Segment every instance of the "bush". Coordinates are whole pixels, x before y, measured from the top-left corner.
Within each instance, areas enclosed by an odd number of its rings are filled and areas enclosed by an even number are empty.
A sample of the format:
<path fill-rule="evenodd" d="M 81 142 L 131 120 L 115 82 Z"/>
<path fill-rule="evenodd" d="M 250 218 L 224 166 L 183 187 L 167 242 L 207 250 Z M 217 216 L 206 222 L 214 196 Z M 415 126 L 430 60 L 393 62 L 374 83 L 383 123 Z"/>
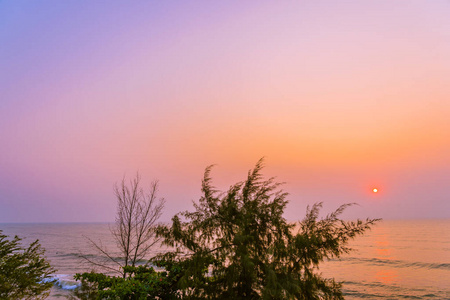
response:
<path fill-rule="evenodd" d="M 86 297 L 86 299 L 128 299 L 132 300 L 143 299 L 179 299 L 176 282 L 178 281 L 180 268 L 174 264 L 167 263 L 159 265 L 164 267 L 166 271 L 156 272 L 152 267 L 146 266 L 137 266 L 139 267 L 127 266 L 124 271 L 129 275 L 127 277 L 119 276 L 110 276 L 100 273 L 93 272 L 80 274 L 76 275 L 74 279 L 81 280 L 82 286 L 95 286 L 97 292 L 90 294 L 94 297 Z"/>

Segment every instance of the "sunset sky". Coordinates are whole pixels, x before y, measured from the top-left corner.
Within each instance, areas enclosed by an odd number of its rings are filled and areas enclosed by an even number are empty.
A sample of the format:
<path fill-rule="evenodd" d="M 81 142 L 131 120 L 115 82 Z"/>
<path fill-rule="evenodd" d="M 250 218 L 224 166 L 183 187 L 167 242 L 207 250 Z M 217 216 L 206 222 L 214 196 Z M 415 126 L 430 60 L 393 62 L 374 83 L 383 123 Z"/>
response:
<path fill-rule="evenodd" d="M 449 218 L 450 211 L 450 1 L 107 1 L 29 1 L 9 0 L 0 3 L 0 222 L 113 222 L 115 215 L 114 183 L 139 171 L 147 187 L 152 179 L 160 179 L 160 195 L 167 200 L 163 220 L 169 220 L 174 213 L 192 208 L 192 201 L 199 198 L 202 175 L 206 166 L 216 164 L 212 174 L 218 188 L 224 189 L 241 180 L 261 157 L 265 157 L 267 177 L 276 176 L 290 195 L 285 217 L 290 220 L 303 219 L 307 205 L 324 201 L 324 214 L 344 203 L 355 202 L 360 204 L 347 210 L 344 218 Z"/>

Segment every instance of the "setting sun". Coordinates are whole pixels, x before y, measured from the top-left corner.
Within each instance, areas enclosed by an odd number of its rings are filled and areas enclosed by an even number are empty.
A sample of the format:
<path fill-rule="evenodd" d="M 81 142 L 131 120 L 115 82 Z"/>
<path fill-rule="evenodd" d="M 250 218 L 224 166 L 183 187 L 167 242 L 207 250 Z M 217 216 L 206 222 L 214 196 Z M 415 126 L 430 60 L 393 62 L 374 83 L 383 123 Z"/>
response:
<path fill-rule="evenodd" d="M 372 192 L 373 190 L 373 193 L 377 193 L 378 191 L 378 189 L 377 188 L 373 188 Z"/>

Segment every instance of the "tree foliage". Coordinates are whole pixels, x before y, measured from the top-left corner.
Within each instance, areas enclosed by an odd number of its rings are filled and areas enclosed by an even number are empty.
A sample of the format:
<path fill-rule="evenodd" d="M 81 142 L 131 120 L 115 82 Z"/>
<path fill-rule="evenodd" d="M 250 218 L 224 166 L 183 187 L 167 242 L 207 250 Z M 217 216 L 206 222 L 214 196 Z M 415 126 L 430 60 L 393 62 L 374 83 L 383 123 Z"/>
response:
<path fill-rule="evenodd" d="M 40 245 L 38 240 L 34 241 L 27 248 L 21 245 L 21 239 L 17 236 L 10 240 L 0 231 L 0 299 L 45 299 L 48 295 L 53 283 L 50 276 L 55 271 L 44 257 L 44 250 Z"/>
<path fill-rule="evenodd" d="M 87 293 L 99 299 L 303 299 L 342 299 L 341 284 L 331 279 L 322 277 L 319 271 L 319 264 L 327 259 L 336 258 L 352 250 L 347 246 L 350 240 L 371 228 L 377 220 L 369 220 L 344 221 L 338 218 L 350 204 L 343 205 L 332 213 L 323 218 L 319 218 L 321 203 L 308 207 L 305 219 L 295 223 L 288 222 L 283 216 L 287 203 L 288 194 L 284 192 L 274 178 L 264 179 L 262 175 L 263 162 L 261 159 L 248 174 L 247 179 L 232 186 L 225 192 L 218 191 L 212 184 L 211 167 L 206 168 L 202 184 L 202 195 L 198 202 L 194 202 L 194 212 L 186 211 L 174 216 L 170 225 L 161 225 L 154 231 L 171 250 L 157 256 L 149 261 L 164 271 L 157 272 L 150 265 L 136 266 L 131 263 L 123 267 L 123 273 L 129 275 L 117 277 L 94 272 L 77 275 L 77 279 L 81 280 L 88 287 L 96 289 L 95 293 Z M 119 212 L 129 212 L 121 206 L 119 201 Z M 122 195 L 129 194 L 122 190 Z"/>
<path fill-rule="evenodd" d="M 157 257 L 159 262 L 173 262 L 183 266 L 178 283 L 178 287 L 184 299 L 343 299 L 340 284 L 331 279 L 323 278 L 319 272 L 319 264 L 326 259 L 337 258 L 351 250 L 348 246 L 348 241 L 369 229 L 377 220 L 359 220 L 348 222 L 341 220 L 339 216 L 350 204 L 343 205 L 323 219 L 319 219 L 320 202 L 308 209 L 306 217 L 297 223 L 290 223 L 282 216 L 287 204 L 287 193 L 280 189 L 280 184 L 273 178 L 265 180 L 262 175 L 263 162 L 261 159 L 249 173 L 246 180 L 231 186 L 227 192 L 220 192 L 214 188 L 210 174 L 211 166 L 206 169 L 202 183 L 202 196 L 198 202 L 194 204 L 195 211 L 181 213 L 173 217 L 171 226 L 159 226 L 158 233 L 164 239 L 164 243 L 176 250 Z"/>

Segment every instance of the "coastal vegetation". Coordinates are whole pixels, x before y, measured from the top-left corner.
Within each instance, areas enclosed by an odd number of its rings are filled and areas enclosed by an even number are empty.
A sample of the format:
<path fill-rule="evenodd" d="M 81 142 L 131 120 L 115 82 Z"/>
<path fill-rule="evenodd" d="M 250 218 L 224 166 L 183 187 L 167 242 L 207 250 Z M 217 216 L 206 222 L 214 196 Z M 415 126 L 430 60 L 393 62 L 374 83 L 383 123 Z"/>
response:
<path fill-rule="evenodd" d="M 99 299 L 343 299 L 341 284 L 330 278 L 323 278 L 319 272 L 319 264 L 327 259 L 336 258 L 352 250 L 347 246 L 350 240 L 370 229 L 379 220 L 373 219 L 350 221 L 342 221 L 339 217 L 350 204 L 341 205 L 337 210 L 323 218 L 319 218 L 321 202 L 309 207 L 304 219 L 295 223 L 289 222 L 282 216 L 287 204 L 288 194 L 281 189 L 281 183 L 276 182 L 274 178 L 264 179 L 262 174 L 263 162 L 261 159 L 248 174 L 245 181 L 234 184 L 225 192 L 218 191 L 212 184 L 211 167 L 206 168 L 202 182 L 202 197 L 194 204 L 194 211 L 176 214 L 169 225 L 152 226 L 152 232 L 156 233 L 155 238 L 162 238 L 162 244 L 172 249 L 151 258 L 146 265 L 137 266 L 133 263 L 123 267 L 122 276 L 111 276 L 94 272 L 77 274 L 76 278 L 96 291 L 84 295 L 93 295 Z M 118 214 L 129 211 L 130 207 L 120 205 Z M 154 267 L 159 267 L 162 271 L 155 271 Z"/>
<path fill-rule="evenodd" d="M 38 240 L 34 241 L 27 248 L 21 245 L 22 239 L 17 236 L 11 239 L 0 230 L 0 299 L 7 299 L 11 300 L 20 299 L 45 299 L 48 295 L 50 290 L 53 285 L 50 275 L 55 272 L 44 256 L 44 250 L 41 246 Z"/>

